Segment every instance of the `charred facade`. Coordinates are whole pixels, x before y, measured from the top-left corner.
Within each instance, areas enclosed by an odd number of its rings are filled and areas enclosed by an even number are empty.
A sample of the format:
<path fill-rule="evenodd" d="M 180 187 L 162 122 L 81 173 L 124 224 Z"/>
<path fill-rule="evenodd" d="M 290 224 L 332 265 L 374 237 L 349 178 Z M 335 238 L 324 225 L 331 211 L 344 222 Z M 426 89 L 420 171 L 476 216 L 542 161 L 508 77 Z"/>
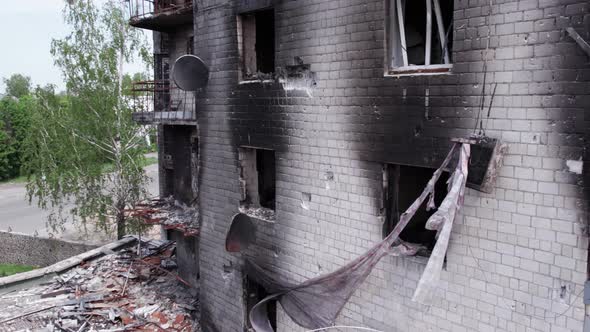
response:
<path fill-rule="evenodd" d="M 590 103 L 590 56 L 566 31 L 571 27 L 585 40 L 590 39 L 590 6 L 584 0 L 560 1 L 427 1 L 425 6 L 397 0 L 343 1 L 288 1 L 284 0 L 210 1 L 194 3 L 192 25 L 179 24 L 154 33 L 156 68 L 168 67 L 192 45 L 192 51 L 210 67 L 209 84 L 189 98 L 195 118 L 178 122 L 153 121 L 159 126 L 161 193 L 198 207 L 200 230 L 193 257 L 199 276 L 202 325 L 206 331 L 241 331 L 248 328 L 247 313 L 253 298 L 266 293 L 243 272 L 244 257 L 251 257 L 271 268 L 275 275 L 294 284 L 336 269 L 371 248 L 395 222 L 393 207 L 403 210 L 427 171 L 437 169 L 452 144 L 451 139 L 479 134 L 501 141 L 508 148 L 490 193 L 469 189 L 454 226 L 435 303 L 429 307 L 410 301 L 426 262 L 433 235 L 420 230 L 420 220 L 402 236 L 406 241 L 424 243 L 425 254 L 409 257 L 385 257 L 341 311 L 336 325 L 364 326 L 385 331 L 409 330 L 478 331 L 580 331 L 585 321 L 584 285 L 588 277 L 587 168 L 588 110 Z M 225 236 L 233 216 L 240 211 L 253 217 L 257 241 L 241 254 L 225 252 Z M 278 331 L 302 331 L 277 304 L 271 317 Z M 482 178 L 475 166 L 486 162 L 476 158 L 471 179 Z M 388 185 L 399 176 L 397 192 Z M 155 75 L 167 79 L 164 68 Z"/>

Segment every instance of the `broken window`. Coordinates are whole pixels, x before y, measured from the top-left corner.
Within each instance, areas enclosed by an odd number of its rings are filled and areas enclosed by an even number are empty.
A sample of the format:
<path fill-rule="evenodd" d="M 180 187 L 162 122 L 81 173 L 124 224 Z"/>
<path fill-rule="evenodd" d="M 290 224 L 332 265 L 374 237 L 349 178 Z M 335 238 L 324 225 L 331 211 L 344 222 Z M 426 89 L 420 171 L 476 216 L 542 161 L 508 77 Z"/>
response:
<path fill-rule="evenodd" d="M 387 52 L 387 63 L 389 74 L 396 75 L 444 73 L 450 71 L 451 65 L 453 6 L 453 1 L 427 0 L 423 1 L 391 0 L 386 0 Z"/>
<path fill-rule="evenodd" d="M 275 42 L 274 19 L 274 9 L 265 10 L 243 14 L 238 16 L 238 30 L 239 50 L 241 57 L 241 70 L 243 79 L 259 79 L 266 74 L 271 74 L 274 72 Z"/>
<path fill-rule="evenodd" d="M 261 301 L 269 295 L 263 287 L 247 275 L 244 279 L 244 292 L 246 312 L 245 313 L 246 331 L 252 331 L 250 319 L 248 319 L 248 315 L 251 311 L 254 306 Z M 277 320 L 276 301 L 271 301 L 267 303 L 267 308 L 268 320 L 274 331 L 276 331 L 277 327 Z"/>
<path fill-rule="evenodd" d="M 433 170 L 428 168 L 416 167 L 393 164 L 387 164 L 384 168 L 383 184 L 384 188 L 383 193 L 383 214 L 385 218 L 383 230 L 384 236 L 387 236 L 397 224 L 402 213 L 407 210 L 414 201 L 421 193 L 432 176 Z M 400 240 L 422 246 L 417 254 L 428 256 L 436 243 L 436 231 L 429 230 L 425 228 L 426 222 L 437 209 L 426 210 L 426 201 L 420 207 L 400 235 Z M 440 180 L 436 183 L 434 201 L 438 208 L 447 194 L 447 187 L 448 173 L 444 172 L 441 175 Z"/>
<path fill-rule="evenodd" d="M 263 208 L 271 210 L 275 209 L 276 184 L 275 157 L 275 151 L 266 149 L 244 148 L 240 148 L 239 154 L 241 171 L 241 181 L 243 188 L 241 207 L 247 209 L 256 209 Z"/>

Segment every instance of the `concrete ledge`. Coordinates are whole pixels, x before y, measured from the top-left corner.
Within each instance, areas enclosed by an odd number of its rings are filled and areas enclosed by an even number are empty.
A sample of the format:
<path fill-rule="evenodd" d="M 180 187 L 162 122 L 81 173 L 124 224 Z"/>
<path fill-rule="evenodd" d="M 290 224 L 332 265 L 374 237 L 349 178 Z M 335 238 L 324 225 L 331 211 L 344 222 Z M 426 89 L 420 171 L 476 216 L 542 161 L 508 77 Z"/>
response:
<path fill-rule="evenodd" d="M 6 277 L 0 278 L 0 289 L 8 288 L 8 287 L 49 276 L 50 276 L 62 273 L 84 262 L 112 252 L 118 249 L 131 245 L 136 242 L 136 237 L 127 237 L 122 239 L 69 258 L 43 268 L 26 272 L 20 273 Z"/>
<path fill-rule="evenodd" d="M 15 232 L 0 232 L 0 263 L 4 263 L 44 267 L 95 248 L 98 246 L 79 242 L 68 241 L 52 238 L 34 236 Z"/>

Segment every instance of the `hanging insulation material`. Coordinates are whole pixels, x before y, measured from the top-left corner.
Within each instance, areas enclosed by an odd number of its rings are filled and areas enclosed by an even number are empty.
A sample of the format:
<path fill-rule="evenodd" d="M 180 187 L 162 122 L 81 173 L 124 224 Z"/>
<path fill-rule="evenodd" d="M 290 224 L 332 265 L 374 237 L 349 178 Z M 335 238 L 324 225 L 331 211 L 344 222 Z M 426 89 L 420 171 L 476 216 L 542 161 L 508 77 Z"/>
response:
<path fill-rule="evenodd" d="M 289 284 L 274 277 L 272 273 L 253 261 L 246 258 L 245 273 L 265 288 L 270 295 L 255 305 L 249 314 L 251 325 L 258 332 L 273 332 L 266 309 L 269 301 L 278 301 L 294 322 L 308 329 L 316 329 L 333 325 L 337 316 L 355 291 L 368 276 L 376 264 L 386 255 L 399 255 L 410 254 L 416 250 L 399 239 L 400 234 L 420 207 L 430 195 L 429 205 L 432 205 L 435 185 L 443 171 L 458 152 L 458 161 L 450 179 L 450 190 L 438 211 L 430 217 L 427 224 L 430 229 L 439 230 L 439 237 L 429 262 L 414 297 L 417 302 L 429 302 L 440 278 L 440 272 L 448 244 L 453 221 L 463 202 L 470 149 L 469 143 L 459 143 L 454 144 L 441 166 L 434 173 L 421 194 L 401 216 L 399 222 L 386 238 L 353 261 L 333 272 L 306 281 L 298 285 Z"/>

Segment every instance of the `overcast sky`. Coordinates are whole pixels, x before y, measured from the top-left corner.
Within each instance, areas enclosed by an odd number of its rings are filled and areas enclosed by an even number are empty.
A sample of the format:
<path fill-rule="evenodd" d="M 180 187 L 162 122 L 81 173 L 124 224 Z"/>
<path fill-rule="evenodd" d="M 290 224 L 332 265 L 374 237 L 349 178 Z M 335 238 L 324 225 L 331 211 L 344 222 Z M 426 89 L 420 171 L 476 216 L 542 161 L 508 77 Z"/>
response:
<path fill-rule="evenodd" d="M 50 83 L 58 85 L 58 91 L 65 87 L 59 69 L 54 65 L 50 50 L 51 39 L 61 38 L 67 35 L 69 27 L 63 22 L 62 13 L 64 6 L 64 0 L 0 0 L 1 5 L 0 12 L 0 40 L 2 44 L 0 48 L 0 78 L 4 78 L 16 73 L 21 73 L 32 78 L 33 85 L 44 85 Z M 140 67 L 132 64 L 126 71 L 133 72 L 138 71 Z M 0 94 L 4 93 L 4 85 L 0 79 Z"/>

